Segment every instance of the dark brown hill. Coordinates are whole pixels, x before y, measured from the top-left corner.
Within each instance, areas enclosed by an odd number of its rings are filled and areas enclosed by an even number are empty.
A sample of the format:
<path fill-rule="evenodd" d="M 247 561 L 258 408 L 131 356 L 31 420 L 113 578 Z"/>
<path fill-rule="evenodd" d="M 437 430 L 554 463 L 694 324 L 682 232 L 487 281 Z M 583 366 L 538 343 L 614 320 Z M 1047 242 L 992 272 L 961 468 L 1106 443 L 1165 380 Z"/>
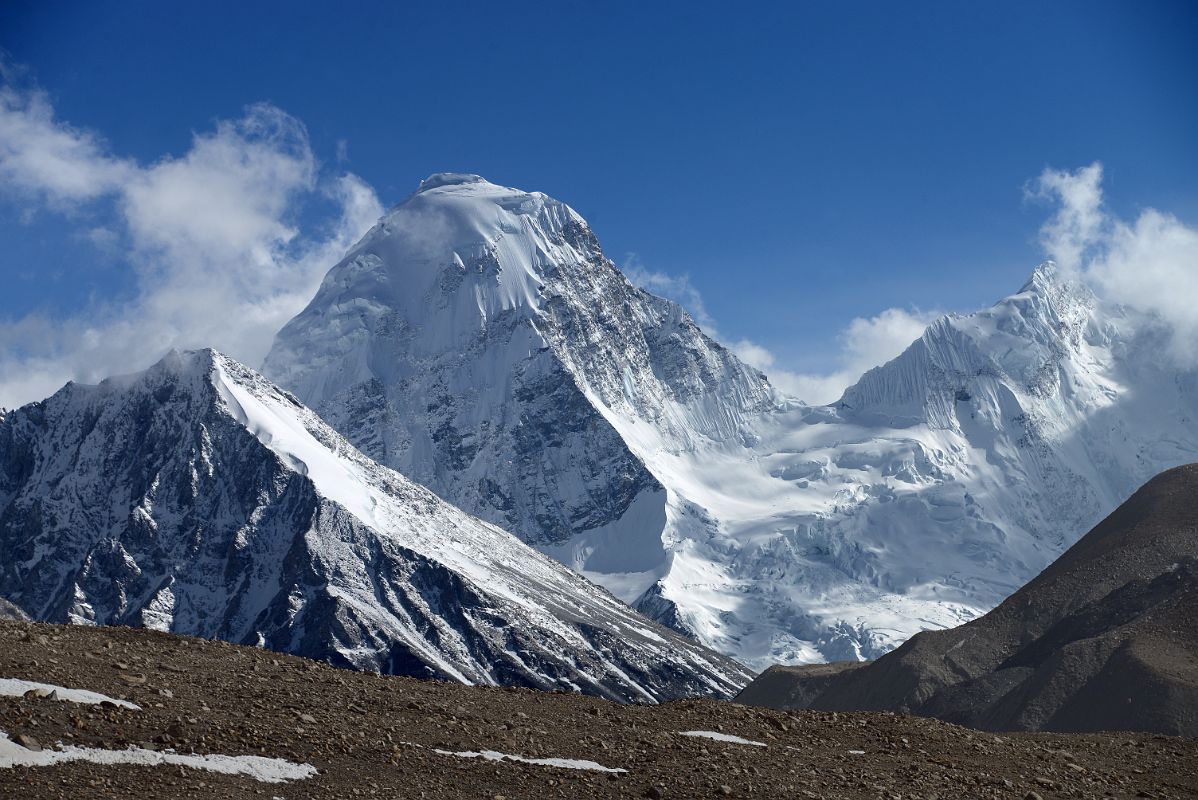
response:
<path fill-rule="evenodd" d="M 875 662 L 852 669 L 771 668 L 744 690 L 737 700 L 750 705 L 846 711 L 891 711 L 929 716 L 986 730 L 1041 730 L 1064 731 L 1135 730 L 1198 736 L 1198 464 L 1171 469 L 1153 479 L 1033 580 L 985 616 L 954 629 L 922 633 Z"/>

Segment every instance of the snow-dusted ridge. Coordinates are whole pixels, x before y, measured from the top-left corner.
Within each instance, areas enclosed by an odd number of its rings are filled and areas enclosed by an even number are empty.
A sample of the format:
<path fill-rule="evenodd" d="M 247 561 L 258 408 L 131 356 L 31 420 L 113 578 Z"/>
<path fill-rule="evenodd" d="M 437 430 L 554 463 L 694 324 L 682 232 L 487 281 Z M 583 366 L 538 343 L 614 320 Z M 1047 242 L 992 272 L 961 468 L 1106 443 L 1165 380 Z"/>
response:
<path fill-rule="evenodd" d="M 136 625 L 263 646 L 358 668 L 479 683 L 571 689 L 618 699 L 646 702 L 687 695 L 728 695 L 748 678 L 743 668 L 644 619 L 602 590 L 501 530 L 462 512 L 401 475 L 369 460 L 298 401 L 241 364 L 211 350 L 171 354 L 146 372 L 109 380 L 97 386 L 69 385 L 49 399 L 11 412 L 0 424 L 0 591 L 41 620 Z"/>
<path fill-rule="evenodd" d="M 1019 292 L 982 313 L 940 319 L 898 359 L 867 374 L 834 405 L 812 408 L 782 401 L 760 375 L 703 334 L 680 307 L 634 288 L 604 256 L 593 233 L 576 211 L 542 194 L 495 186 L 475 176 L 437 175 L 384 217 L 328 275 L 310 305 L 281 331 L 264 368 L 373 458 L 401 470 L 469 512 L 500 524 L 654 617 L 754 666 L 878 656 L 923 628 L 951 626 L 982 613 L 1030 578 L 1150 475 L 1198 457 L 1196 375 L 1166 360 L 1153 322 L 1098 299 L 1045 264 Z"/>

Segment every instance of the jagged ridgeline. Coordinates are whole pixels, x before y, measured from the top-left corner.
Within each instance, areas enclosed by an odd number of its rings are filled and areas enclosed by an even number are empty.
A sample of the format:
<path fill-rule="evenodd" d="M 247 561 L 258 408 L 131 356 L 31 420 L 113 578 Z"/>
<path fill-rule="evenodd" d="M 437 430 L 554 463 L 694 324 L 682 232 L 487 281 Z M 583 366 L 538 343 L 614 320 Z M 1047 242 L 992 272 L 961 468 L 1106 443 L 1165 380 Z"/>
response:
<path fill-rule="evenodd" d="M 355 668 L 476 683 L 567 689 L 628 701 L 649 702 L 691 695 L 727 696 L 748 680 L 744 668 L 647 620 L 563 566 L 366 457 L 293 397 L 228 357 L 209 350 L 171 354 L 147 371 L 90 386 L 69 384 L 47 400 L 12 411 L 0 422 L 0 592 L 38 620 L 138 626 L 262 646 Z"/>

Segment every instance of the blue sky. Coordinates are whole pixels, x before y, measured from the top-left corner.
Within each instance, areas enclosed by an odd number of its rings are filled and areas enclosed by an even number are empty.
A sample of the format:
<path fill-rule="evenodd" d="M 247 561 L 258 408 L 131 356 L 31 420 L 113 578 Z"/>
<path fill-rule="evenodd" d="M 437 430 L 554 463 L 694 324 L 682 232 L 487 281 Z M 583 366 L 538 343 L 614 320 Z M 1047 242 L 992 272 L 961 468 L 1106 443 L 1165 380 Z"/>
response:
<path fill-rule="evenodd" d="M 377 206 L 398 203 L 426 174 L 445 170 L 478 172 L 494 182 L 548 192 L 587 216 L 614 261 L 634 264 L 642 279 L 702 307 L 721 337 L 771 352 L 777 370 L 829 375 L 845 368 L 853 321 L 884 313 L 971 310 L 1016 290 L 1044 252 L 1037 238 L 1054 205 L 1027 199 L 1025 188 L 1047 168 L 1074 170 L 1102 161 L 1102 198 L 1110 215 L 1130 219 L 1152 206 L 1193 224 L 1198 212 L 1198 6 L 1189 2 L 659 3 L 290 3 L 8 2 L 0 6 L 10 127 L 0 130 L 0 160 L 25 157 L 11 137 L 45 141 L 36 124 L 63 135 L 71 163 L 45 161 L 5 174 L 0 209 L 0 343 L 6 350 L 0 404 L 31 398 L 66 374 L 88 379 L 116 364 L 139 369 L 160 343 L 190 343 L 203 329 L 133 330 L 120 310 L 147 304 L 147 287 L 176 270 L 221 271 L 223 259 L 240 262 L 233 284 L 274 297 L 285 282 L 245 276 L 247 270 L 301 270 L 300 290 Z M 199 234 L 184 225 L 172 241 L 145 228 L 173 206 L 166 189 L 204 191 L 204 180 L 242 162 L 228 147 L 266 147 L 230 198 L 264 191 L 229 211 L 254 229 L 213 222 L 205 232 L 232 230 L 222 246 L 191 247 Z M 138 344 L 88 355 L 119 326 Z M 181 319 L 176 297 L 152 302 L 164 318 Z M 88 185 L 62 182 L 53 169 L 80 169 Z"/>

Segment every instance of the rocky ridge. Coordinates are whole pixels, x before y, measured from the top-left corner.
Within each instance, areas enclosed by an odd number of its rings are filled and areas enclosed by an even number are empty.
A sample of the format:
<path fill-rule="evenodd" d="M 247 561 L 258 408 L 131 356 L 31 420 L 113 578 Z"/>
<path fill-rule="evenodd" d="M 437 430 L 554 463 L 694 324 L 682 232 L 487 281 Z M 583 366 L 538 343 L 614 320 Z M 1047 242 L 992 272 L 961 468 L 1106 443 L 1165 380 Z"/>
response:
<path fill-rule="evenodd" d="M 434 677 L 469 683 L 561 688 L 642 703 L 690 695 L 727 696 L 748 680 L 746 669 L 640 616 L 604 591 L 499 529 L 450 506 L 425 489 L 365 457 L 298 401 L 247 368 L 211 350 L 172 354 L 147 371 L 89 386 L 69 384 L 51 398 L 10 412 L 0 424 L 0 592 L 40 621 L 130 625 L 250 644 L 363 670 Z"/>

